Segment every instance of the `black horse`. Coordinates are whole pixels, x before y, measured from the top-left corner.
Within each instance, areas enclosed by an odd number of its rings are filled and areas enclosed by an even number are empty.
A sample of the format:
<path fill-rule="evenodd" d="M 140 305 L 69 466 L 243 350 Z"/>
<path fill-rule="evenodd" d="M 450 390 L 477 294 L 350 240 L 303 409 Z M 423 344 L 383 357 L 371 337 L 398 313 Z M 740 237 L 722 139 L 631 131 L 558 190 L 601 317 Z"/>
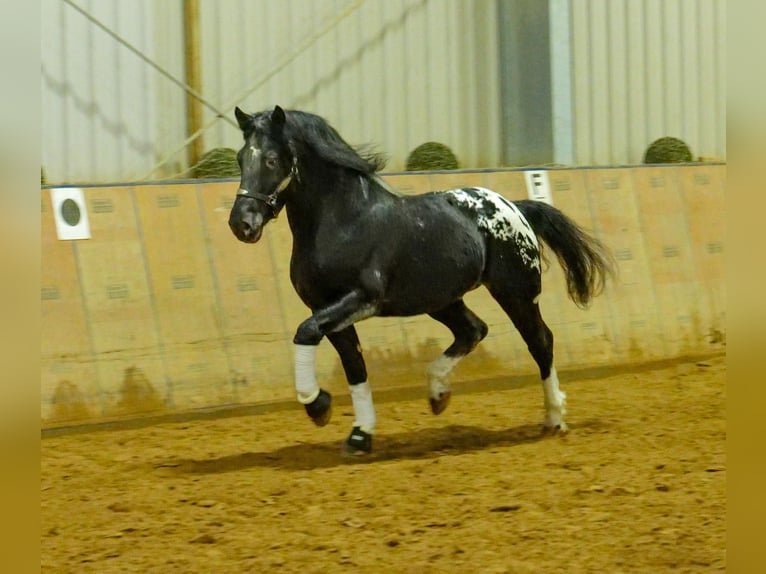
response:
<path fill-rule="evenodd" d="M 277 108 L 251 115 L 235 109 L 245 144 L 237 153 L 242 179 L 228 222 L 237 239 L 252 244 L 260 239 L 264 226 L 285 207 L 293 239 L 290 276 L 297 293 L 313 314 L 299 326 L 295 335 L 295 383 L 298 401 L 303 404 L 310 418 L 320 427 L 328 423 L 331 413 L 331 395 L 318 386 L 315 376 L 315 351 L 325 335 L 339 354 L 349 385 L 356 420 L 344 448 L 355 455 L 370 452 L 376 419 L 366 368 L 354 323 L 373 316 L 409 316 L 426 313 L 449 328 L 455 340 L 428 368 L 431 412 L 440 414 L 451 399 L 448 376 L 457 363 L 486 336 L 489 327 L 464 304 L 463 295 L 483 284 L 506 312 L 522 336 L 539 369 L 544 384 L 545 428 L 564 430 L 565 394 L 561 391 L 553 361 L 553 335 L 541 317 L 537 301 L 541 290 L 541 239 L 552 249 L 565 271 L 569 296 L 582 308 L 601 290 L 612 269 L 610 253 L 564 214 L 546 203 L 527 200 L 511 202 L 489 189 L 471 187 L 404 197 L 389 187 L 375 174 L 385 163 L 379 155 L 354 149 L 322 118 L 308 113 Z"/>

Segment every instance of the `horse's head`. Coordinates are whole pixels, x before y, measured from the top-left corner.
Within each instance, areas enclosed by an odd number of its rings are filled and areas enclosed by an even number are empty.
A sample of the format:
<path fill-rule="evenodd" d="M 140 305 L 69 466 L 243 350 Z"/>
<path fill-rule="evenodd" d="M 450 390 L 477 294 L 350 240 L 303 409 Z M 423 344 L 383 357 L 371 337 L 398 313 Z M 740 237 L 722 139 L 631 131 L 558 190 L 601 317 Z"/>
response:
<path fill-rule="evenodd" d="M 284 193 L 297 175 L 297 158 L 284 133 L 286 118 L 284 110 L 277 105 L 273 111 L 250 115 L 236 108 L 235 114 L 244 137 L 244 144 L 236 156 L 241 172 L 241 181 L 237 196 L 229 216 L 229 226 L 236 237 L 243 242 L 254 243 L 260 239 L 264 225 L 279 214 L 286 201 Z"/>

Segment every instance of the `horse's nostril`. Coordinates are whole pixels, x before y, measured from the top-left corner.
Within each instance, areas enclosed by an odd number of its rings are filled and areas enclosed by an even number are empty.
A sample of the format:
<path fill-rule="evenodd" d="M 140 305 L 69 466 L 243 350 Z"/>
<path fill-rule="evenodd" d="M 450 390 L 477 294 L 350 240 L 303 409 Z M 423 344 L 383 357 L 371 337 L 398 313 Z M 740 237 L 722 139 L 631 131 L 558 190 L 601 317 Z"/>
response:
<path fill-rule="evenodd" d="M 242 241 L 250 243 L 254 243 L 260 238 L 262 225 L 262 215 L 249 211 L 242 213 L 243 212 L 235 213 L 229 218 L 229 226 L 233 234 Z"/>

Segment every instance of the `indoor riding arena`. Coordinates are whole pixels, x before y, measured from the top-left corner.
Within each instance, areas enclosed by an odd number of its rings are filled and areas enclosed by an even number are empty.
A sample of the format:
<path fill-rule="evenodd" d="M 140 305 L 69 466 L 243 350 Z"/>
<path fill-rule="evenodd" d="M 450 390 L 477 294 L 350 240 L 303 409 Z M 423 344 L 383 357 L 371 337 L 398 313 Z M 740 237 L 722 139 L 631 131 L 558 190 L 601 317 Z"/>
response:
<path fill-rule="evenodd" d="M 733 546 L 727 557 L 727 296 L 725 279 L 727 198 L 749 187 L 727 172 L 727 1 L 720 0 L 41 0 L 39 117 L 41 150 L 40 569 L 45 574 L 203 573 L 374 574 L 706 574 L 734 568 Z"/>
<path fill-rule="evenodd" d="M 291 340 L 297 325 L 309 315 L 289 283 L 290 236 L 286 220 L 277 220 L 256 246 L 236 242 L 226 224 L 237 181 L 83 188 L 91 236 L 87 242 L 58 240 L 50 188 L 42 189 L 43 337 L 41 481 L 42 535 L 41 569 L 45 572 L 577 572 L 702 572 L 725 571 L 725 374 L 724 207 L 725 164 L 695 164 L 674 166 L 546 170 L 556 206 L 610 247 L 619 273 L 586 311 L 568 300 L 563 274 L 554 258 L 544 270 L 540 308 L 554 334 L 556 363 L 568 403 L 568 433 L 543 432 L 543 393 L 534 362 L 504 313 L 482 288 L 471 293 L 465 301 L 491 327 L 488 337 L 454 370 L 452 403 L 435 417 L 428 407 L 426 367 L 452 341 L 448 329 L 426 317 L 368 319 L 358 325 L 379 416 L 372 455 L 345 457 L 340 450 L 353 418 L 345 377 L 331 346 L 323 340 L 317 358 L 317 379 L 336 399 L 330 424 L 315 428 L 294 396 Z M 386 175 L 387 182 L 404 193 L 482 185 L 515 200 L 528 196 L 522 169 Z"/>

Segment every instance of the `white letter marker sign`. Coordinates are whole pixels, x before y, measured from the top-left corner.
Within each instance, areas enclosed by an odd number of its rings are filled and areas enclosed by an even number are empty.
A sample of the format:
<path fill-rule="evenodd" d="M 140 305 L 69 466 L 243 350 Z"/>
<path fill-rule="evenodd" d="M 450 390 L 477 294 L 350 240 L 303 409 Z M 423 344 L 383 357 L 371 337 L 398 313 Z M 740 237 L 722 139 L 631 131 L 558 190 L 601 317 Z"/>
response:
<path fill-rule="evenodd" d="M 552 197 L 548 173 L 548 170 L 530 170 L 524 172 L 528 194 L 529 198 L 535 200 L 544 202 L 552 206 Z"/>
<path fill-rule="evenodd" d="M 59 240 L 68 240 L 89 239 L 91 236 L 87 211 L 82 188 L 52 188 L 51 197 L 57 232 Z"/>

